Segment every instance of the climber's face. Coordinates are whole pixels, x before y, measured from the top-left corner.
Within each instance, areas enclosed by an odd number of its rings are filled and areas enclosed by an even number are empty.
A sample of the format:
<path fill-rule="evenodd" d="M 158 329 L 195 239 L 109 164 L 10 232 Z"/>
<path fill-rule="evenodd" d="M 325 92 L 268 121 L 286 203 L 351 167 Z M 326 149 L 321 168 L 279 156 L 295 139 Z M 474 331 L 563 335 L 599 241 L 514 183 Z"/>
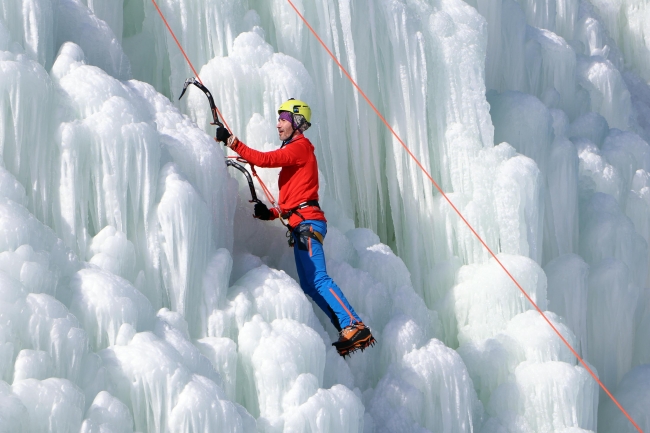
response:
<path fill-rule="evenodd" d="M 291 136 L 293 132 L 293 127 L 291 122 L 281 118 L 278 119 L 277 128 L 280 141 L 284 141 L 288 140 Z"/>

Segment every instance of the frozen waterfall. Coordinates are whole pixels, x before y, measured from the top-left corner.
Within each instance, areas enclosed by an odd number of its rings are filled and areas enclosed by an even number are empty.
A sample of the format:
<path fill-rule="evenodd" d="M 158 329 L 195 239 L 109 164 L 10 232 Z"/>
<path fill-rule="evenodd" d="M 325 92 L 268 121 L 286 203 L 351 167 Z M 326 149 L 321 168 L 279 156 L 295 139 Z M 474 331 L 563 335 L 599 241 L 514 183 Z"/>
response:
<path fill-rule="evenodd" d="M 210 110 L 203 94 L 194 88 L 179 102 L 184 80 L 193 74 L 150 0 L 2 0 L 0 16 L 0 432 L 123 433 L 143 432 L 548 433 L 616 433 L 637 431 L 599 387 L 417 167 L 298 18 L 287 0 L 158 0 L 158 4 L 236 136 L 263 152 L 280 147 L 275 129 L 277 105 L 291 96 L 309 102 L 314 126 L 306 133 L 316 148 L 320 171 L 320 197 L 330 225 L 325 243 L 328 271 L 378 339 L 377 346 L 344 360 L 335 352 L 336 329 L 301 289 L 282 225 L 254 220 L 244 177 L 226 168 L 224 148 L 213 141 Z M 650 0 L 292 0 L 469 222 L 645 432 L 650 427 Z M 257 170 L 277 197 L 277 169 Z"/>

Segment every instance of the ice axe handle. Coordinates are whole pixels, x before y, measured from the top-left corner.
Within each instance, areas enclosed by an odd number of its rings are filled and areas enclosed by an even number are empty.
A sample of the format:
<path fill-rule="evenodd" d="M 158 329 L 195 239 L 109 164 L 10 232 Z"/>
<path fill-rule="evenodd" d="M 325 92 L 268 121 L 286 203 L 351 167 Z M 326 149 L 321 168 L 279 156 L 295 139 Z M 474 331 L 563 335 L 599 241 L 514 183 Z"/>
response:
<path fill-rule="evenodd" d="M 258 198 L 256 194 L 255 189 L 252 178 L 249 172 L 241 165 L 230 159 L 226 159 L 226 165 L 234 168 L 238 170 L 243 173 L 247 180 L 252 198 L 249 202 L 254 203 L 262 203 Z"/>
<path fill-rule="evenodd" d="M 218 115 L 218 111 L 213 99 L 211 92 L 199 81 L 195 77 L 191 77 L 186 80 L 184 84 L 183 89 L 179 97 L 179 101 L 182 98 L 190 84 L 192 84 L 199 88 L 205 94 L 208 99 L 210 106 L 213 118 L 213 122 L 210 124 L 221 127 L 224 127 L 223 123 L 219 119 Z"/>

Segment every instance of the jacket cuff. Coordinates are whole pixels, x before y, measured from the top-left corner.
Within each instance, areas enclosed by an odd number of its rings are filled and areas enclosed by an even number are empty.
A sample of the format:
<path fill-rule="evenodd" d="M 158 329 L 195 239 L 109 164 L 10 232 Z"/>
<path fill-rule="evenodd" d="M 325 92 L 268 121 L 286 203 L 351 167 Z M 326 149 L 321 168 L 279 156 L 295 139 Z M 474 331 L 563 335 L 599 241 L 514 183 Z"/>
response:
<path fill-rule="evenodd" d="M 227 139 L 227 146 L 230 148 L 234 151 L 236 151 L 236 149 L 238 146 L 240 142 L 236 136 L 232 135 Z"/>
<path fill-rule="evenodd" d="M 271 213 L 270 221 L 278 218 L 279 217 L 279 213 L 277 209 L 274 207 L 273 207 L 269 209 Z"/>

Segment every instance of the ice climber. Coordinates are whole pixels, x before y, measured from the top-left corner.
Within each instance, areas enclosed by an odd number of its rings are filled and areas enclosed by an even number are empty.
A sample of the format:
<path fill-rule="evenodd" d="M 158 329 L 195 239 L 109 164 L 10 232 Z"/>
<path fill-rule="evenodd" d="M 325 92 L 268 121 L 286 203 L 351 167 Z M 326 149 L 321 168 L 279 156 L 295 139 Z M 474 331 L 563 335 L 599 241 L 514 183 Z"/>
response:
<path fill-rule="evenodd" d="M 216 139 L 222 142 L 250 163 L 259 167 L 281 167 L 279 178 L 279 211 L 260 202 L 254 206 L 254 217 L 263 220 L 271 220 L 281 217 L 288 220 L 288 226 L 291 233 L 290 242 L 294 249 L 294 255 L 301 287 L 327 315 L 339 333 L 339 340 L 333 344 L 341 356 L 345 356 L 359 349 L 363 350 L 375 342 L 370 329 L 364 325 L 340 289 L 327 273 L 324 252 L 322 244 L 327 232 L 327 225 L 325 215 L 318 202 L 318 167 L 313 144 L 302 134 L 310 127 L 311 110 L 307 104 L 298 100 L 290 99 L 279 106 L 277 128 L 282 145 L 280 149 L 268 152 L 261 152 L 251 149 L 223 127 L 219 127 L 216 132 Z"/>

